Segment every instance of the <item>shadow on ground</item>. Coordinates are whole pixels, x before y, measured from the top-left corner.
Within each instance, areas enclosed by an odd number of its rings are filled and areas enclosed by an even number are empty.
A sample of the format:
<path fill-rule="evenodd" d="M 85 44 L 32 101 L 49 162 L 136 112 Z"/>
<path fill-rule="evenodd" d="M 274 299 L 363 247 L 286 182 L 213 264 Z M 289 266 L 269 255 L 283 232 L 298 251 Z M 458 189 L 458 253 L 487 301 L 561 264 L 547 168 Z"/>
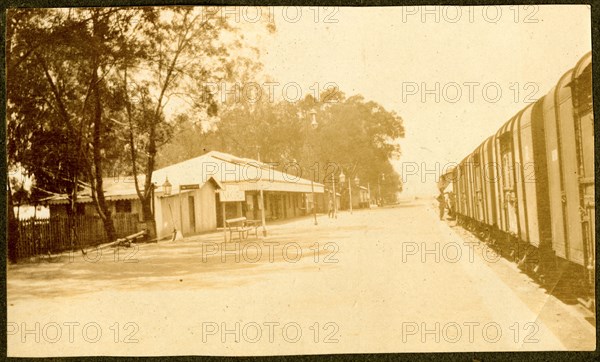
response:
<path fill-rule="evenodd" d="M 336 245 L 327 244 L 317 242 L 330 236 L 335 224 L 317 228 L 307 228 L 305 222 L 296 230 L 288 224 L 274 225 L 267 239 L 250 237 L 246 240 L 223 243 L 223 232 L 188 237 L 182 241 L 135 245 L 129 248 L 110 248 L 91 250 L 84 257 L 80 252 L 51 259 L 37 258 L 38 263 L 28 263 L 9 266 L 7 278 L 7 294 L 10 303 L 29 298 L 49 298 L 82 295 L 104 289 L 124 291 L 131 290 L 149 290 L 227 288 L 249 283 L 258 278 L 264 278 L 265 274 L 292 269 L 299 270 L 312 270 L 332 263 L 323 263 L 324 260 L 335 260 Z M 356 233 L 360 226 L 344 227 L 344 233 Z"/>

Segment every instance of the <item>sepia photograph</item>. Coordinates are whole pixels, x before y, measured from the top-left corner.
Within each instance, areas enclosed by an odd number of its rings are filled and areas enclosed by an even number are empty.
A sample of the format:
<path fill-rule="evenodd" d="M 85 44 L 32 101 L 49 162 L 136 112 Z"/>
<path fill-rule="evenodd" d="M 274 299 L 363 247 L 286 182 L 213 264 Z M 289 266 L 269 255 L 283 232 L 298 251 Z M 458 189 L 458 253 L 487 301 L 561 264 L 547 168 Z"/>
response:
<path fill-rule="evenodd" d="M 499 352 L 596 350 L 596 305 L 595 130 L 592 95 L 592 11 L 590 5 L 368 6 L 194 6 L 190 5 L 112 6 L 91 3 L 42 8 L 16 2 L 5 9 L 6 295 L 6 340 L 8 357 L 144 356 L 264 356 L 452 352 Z"/>

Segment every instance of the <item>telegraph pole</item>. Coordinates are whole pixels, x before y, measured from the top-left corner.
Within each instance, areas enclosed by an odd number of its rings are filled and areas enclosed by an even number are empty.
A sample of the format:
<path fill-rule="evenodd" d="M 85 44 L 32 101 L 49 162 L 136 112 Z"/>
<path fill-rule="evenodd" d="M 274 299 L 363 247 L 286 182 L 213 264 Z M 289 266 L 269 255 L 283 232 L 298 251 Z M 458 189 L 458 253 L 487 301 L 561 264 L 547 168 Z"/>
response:
<path fill-rule="evenodd" d="M 262 180 L 260 180 L 259 193 L 260 202 L 261 214 L 261 223 L 263 235 L 265 238 L 267 235 L 266 222 L 264 206 L 264 196 L 263 191 Z M 258 151 L 258 160 L 259 164 L 261 162 L 260 155 L 260 148 Z"/>

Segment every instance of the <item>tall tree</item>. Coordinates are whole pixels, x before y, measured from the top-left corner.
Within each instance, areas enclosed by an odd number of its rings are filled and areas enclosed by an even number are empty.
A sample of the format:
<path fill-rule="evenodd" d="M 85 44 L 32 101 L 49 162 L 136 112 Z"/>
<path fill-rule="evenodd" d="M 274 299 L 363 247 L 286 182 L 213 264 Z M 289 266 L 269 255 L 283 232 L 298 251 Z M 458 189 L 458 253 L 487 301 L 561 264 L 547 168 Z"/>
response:
<path fill-rule="evenodd" d="M 108 81 L 110 75 L 117 65 L 123 61 L 122 43 L 131 26 L 131 19 L 144 10 L 136 9 L 23 9 L 10 11 L 9 16 L 10 29 L 7 34 L 7 69 L 7 105 L 9 144 L 9 162 L 19 163 L 50 191 L 70 194 L 71 215 L 74 211 L 79 185 L 84 182 L 91 187 L 95 206 L 110 239 L 115 239 L 115 231 L 108 205 L 104 197 L 104 166 L 117 133 L 106 117 L 117 103 Z"/>
<path fill-rule="evenodd" d="M 182 156 L 187 149 L 195 150 L 186 157 L 194 157 L 211 149 L 215 149 L 245 157 L 256 158 L 258 150 L 263 161 L 272 162 L 281 170 L 298 172 L 297 166 L 289 167 L 293 163 L 301 167 L 302 176 L 331 186 L 332 174 L 337 178 L 342 170 L 353 179 L 358 176 L 363 185 L 370 184 L 376 191 L 381 190 L 382 197 L 391 198 L 402 189 L 400 178 L 393 168 L 391 160 L 400 158 L 398 139 L 404 137 L 404 126 L 402 118 L 393 111 L 389 111 L 376 102 L 365 100 L 360 94 L 347 98 L 340 90 L 334 90 L 320 95 L 320 102 L 310 95 L 297 102 L 273 101 L 267 97 L 256 99 L 252 97 L 228 97 L 222 105 L 218 123 L 208 131 L 204 128 L 194 127 L 184 118 L 178 126 L 181 131 L 190 132 L 188 136 L 175 139 L 165 147 L 165 154 Z M 203 147 L 193 145 L 200 137 L 210 138 L 210 142 L 203 143 Z M 172 158 L 162 158 L 161 165 L 168 165 Z M 311 126 L 313 111 L 317 125 L 316 129 Z"/>
<path fill-rule="evenodd" d="M 65 49 L 60 40 L 71 32 L 82 28 L 89 19 L 80 19 L 80 21 L 61 22 L 62 16 L 52 9 L 11 9 L 7 15 L 7 44 L 6 48 L 7 82 L 7 152 L 9 170 L 21 166 L 24 173 L 36 176 L 37 185 L 50 193 L 70 193 L 77 189 L 76 144 L 76 128 L 71 122 L 67 113 L 68 124 L 64 122 L 64 108 L 58 107 L 48 80 L 65 74 L 58 71 L 46 75 L 44 69 L 49 68 L 41 55 L 53 44 L 60 44 L 56 49 L 56 57 L 64 59 Z M 11 189 L 9 187 L 8 204 L 9 227 L 8 240 L 9 259 L 14 262 L 16 257 L 16 247 L 19 238 L 18 223 L 13 212 Z M 54 90 L 62 94 L 71 82 L 63 81 Z"/>
<path fill-rule="evenodd" d="M 160 15 L 145 23 L 143 34 L 139 37 L 140 41 L 133 46 L 143 47 L 132 52 L 143 55 L 124 63 L 120 68 L 120 72 L 125 98 L 125 108 L 131 173 L 144 176 L 134 180 L 137 193 L 142 206 L 143 218 L 154 235 L 155 229 L 152 202 L 153 189 L 152 176 L 157 164 L 157 150 L 169 141 L 179 120 L 190 119 L 194 122 L 215 116 L 217 109 L 209 84 L 215 84 L 222 80 L 229 78 L 234 74 L 234 60 L 239 61 L 245 59 L 235 52 L 244 46 L 241 40 L 243 36 L 223 17 L 205 18 L 201 9 L 190 7 L 178 7 L 162 11 Z M 187 109 L 174 114 L 164 109 L 174 107 Z M 144 68 L 145 72 L 134 71 L 137 68 Z"/>
<path fill-rule="evenodd" d="M 402 118 L 395 113 L 386 110 L 376 102 L 365 100 L 363 96 L 357 95 L 345 99 L 342 94 L 340 101 L 324 104 L 319 110 L 319 129 L 317 133 L 318 157 L 321 166 L 325 167 L 322 178 L 326 182 L 330 182 L 331 174 L 337 175 L 342 171 L 351 178 L 358 177 L 366 184 L 381 185 L 384 193 L 389 196 L 401 190 L 400 179 L 391 164 L 390 160 L 400 158 L 400 150 L 397 140 L 404 137 L 404 127 Z M 328 175 L 329 180 L 324 179 Z M 384 179 L 382 184 L 382 174 Z"/>

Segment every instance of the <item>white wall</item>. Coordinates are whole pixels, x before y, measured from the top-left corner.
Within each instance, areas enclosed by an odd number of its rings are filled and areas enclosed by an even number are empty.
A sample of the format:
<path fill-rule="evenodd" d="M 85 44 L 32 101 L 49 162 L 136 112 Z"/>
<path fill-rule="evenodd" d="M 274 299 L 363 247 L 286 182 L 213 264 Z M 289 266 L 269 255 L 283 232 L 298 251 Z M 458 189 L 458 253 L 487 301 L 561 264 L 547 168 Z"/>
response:
<path fill-rule="evenodd" d="M 209 231 L 216 230 L 217 225 L 216 216 L 215 193 L 215 186 L 210 182 L 206 182 L 200 189 L 185 191 L 180 194 L 176 193 L 167 197 L 161 197 L 156 199 L 156 212 L 155 210 L 158 237 L 161 238 L 170 236 L 175 228 L 186 236 Z M 195 230 L 192 230 L 190 223 L 189 200 L 190 195 L 194 197 Z"/>

